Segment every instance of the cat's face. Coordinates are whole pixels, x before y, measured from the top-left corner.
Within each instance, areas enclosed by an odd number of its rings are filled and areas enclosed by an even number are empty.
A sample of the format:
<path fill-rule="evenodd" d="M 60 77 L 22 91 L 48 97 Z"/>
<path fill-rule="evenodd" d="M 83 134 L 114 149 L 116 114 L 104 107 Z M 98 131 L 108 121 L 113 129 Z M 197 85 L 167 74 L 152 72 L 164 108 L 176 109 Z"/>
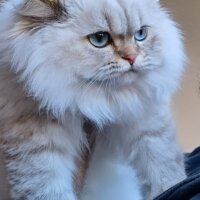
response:
<path fill-rule="evenodd" d="M 174 89 L 182 67 L 183 56 L 182 45 L 178 32 L 173 23 L 161 8 L 156 0 L 72 0 L 65 1 L 48 0 L 31 0 L 20 11 L 19 20 L 15 25 L 14 34 L 17 36 L 14 39 L 15 48 L 13 57 L 14 63 L 18 63 L 16 69 L 22 73 L 20 77 L 26 81 L 29 93 L 40 101 L 42 107 L 46 107 L 56 113 L 64 113 L 68 107 L 77 107 L 88 117 L 95 120 L 93 115 L 108 119 L 113 116 L 112 107 L 120 106 L 122 110 L 124 105 L 130 100 L 129 104 L 134 103 L 135 99 L 142 98 L 155 90 L 161 90 L 165 93 Z M 133 108 L 128 105 L 129 110 Z M 106 115 L 104 116 L 104 111 L 99 110 L 105 110 Z"/>
<path fill-rule="evenodd" d="M 151 19 L 148 17 L 153 15 L 155 4 L 153 4 L 152 0 L 143 2 L 141 1 L 101 1 L 90 1 L 86 0 L 81 6 L 81 10 L 77 11 L 76 15 L 77 15 L 71 22 L 74 26 L 71 27 L 72 35 L 71 41 L 73 42 L 72 56 L 76 66 L 74 70 L 79 78 L 87 82 L 91 82 L 95 85 L 105 85 L 109 86 L 114 84 L 116 90 L 119 87 L 128 87 L 134 83 L 144 71 L 151 70 L 160 66 L 162 61 L 161 62 L 160 52 L 162 48 L 162 43 L 159 37 L 159 30 L 157 30 L 151 22 L 157 20 L 155 16 Z M 72 14 L 76 11 L 71 10 Z M 152 9 L 147 9 L 148 7 L 152 7 Z"/>

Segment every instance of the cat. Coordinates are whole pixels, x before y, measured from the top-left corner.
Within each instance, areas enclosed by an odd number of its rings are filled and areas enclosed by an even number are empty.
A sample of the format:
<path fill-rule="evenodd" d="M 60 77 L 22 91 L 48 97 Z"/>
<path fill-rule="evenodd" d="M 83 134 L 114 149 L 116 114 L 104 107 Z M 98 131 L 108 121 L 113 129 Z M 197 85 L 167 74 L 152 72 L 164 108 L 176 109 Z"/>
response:
<path fill-rule="evenodd" d="M 19 0 L 0 0 L 0 124 L 2 148 L 6 158 L 8 177 L 12 199 L 45 200 L 96 200 L 101 199 L 129 200 L 152 199 L 167 189 L 185 178 L 183 156 L 176 138 L 176 131 L 170 105 L 172 96 L 178 87 L 181 76 L 184 70 L 185 54 L 181 33 L 174 22 L 158 0 Z M 74 177 L 79 171 L 77 162 L 81 157 L 85 148 L 89 146 L 84 128 L 86 120 L 95 125 L 94 129 L 96 137 L 89 164 L 79 196 L 75 188 Z"/>

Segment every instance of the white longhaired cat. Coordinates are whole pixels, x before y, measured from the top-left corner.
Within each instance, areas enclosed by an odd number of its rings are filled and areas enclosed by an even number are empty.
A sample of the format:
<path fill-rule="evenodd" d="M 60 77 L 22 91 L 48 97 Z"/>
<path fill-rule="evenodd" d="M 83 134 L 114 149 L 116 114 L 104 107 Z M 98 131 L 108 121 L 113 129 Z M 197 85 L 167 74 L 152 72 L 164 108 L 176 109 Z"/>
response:
<path fill-rule="evenodd" d="M 21 200 L 74 200 L 78 199 L 91 200 L 127 200 L 152 199 L 167 189 L 185 178 L 185 174 L 182 154 L 176 141 L 174 120 L 171 115 L 170 107 L 171 97 L 178 86 L 183 69 L 185 55 L 180 33 L 175 24 L 157 0 L 0 0 L 0 127 L 2 146 L 6 157 L 8 177 L 12 199 Z M 84 181 L 82 185 L 82 190 L 79 194 L 75 188 L 74 178 L 79 171 L 78 162 L 87 143 L 86 135 L 84 127 L 85 120 L 95 124 L 96 140 Z"/>

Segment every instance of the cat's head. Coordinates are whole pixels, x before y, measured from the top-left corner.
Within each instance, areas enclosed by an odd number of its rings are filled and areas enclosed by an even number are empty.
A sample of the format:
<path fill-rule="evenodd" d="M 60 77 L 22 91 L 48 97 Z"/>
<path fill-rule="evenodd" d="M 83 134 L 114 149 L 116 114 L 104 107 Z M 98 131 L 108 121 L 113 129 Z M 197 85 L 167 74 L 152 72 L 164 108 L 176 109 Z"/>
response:
<path fill-rule="evenodd" d="M 89 118 L 95 121 L 100 122 L 108 120 L 113 120 L 123 112 L 132 112 L 136 115 L 143 106 L 144 102 L 149 98 L 149 101 L 164 99 L 168 99 L 177 86 L 178 80 L 181 74 L 184 58 L 184 53 L 180 34 L 175 25 L 168 15 L 161 7 L 157 0 L 15 0 L 15 5 L 8 8 L 13 10 L 13 24 L 6 25 L 8 30 L 6 34 L 10 43 L 13 69 L 20 74 L 20 79 L 24 81 L 27 92 L 40 102 L 40 106 L 52 111 L 56 115 L 63 115 L 67 110 L 80 111 Z"/>

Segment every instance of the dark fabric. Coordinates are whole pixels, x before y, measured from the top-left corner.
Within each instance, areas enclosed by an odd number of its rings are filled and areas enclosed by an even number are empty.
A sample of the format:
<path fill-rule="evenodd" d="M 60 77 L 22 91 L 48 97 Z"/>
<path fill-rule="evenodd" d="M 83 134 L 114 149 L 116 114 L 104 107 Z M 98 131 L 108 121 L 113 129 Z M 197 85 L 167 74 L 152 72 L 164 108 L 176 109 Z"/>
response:
<path fill-rule="evenodd" d="M 165 192 L 155 199 L 156 200 L 200 200 L 200 147 L 199 147 L 190 154 L 185 154 L 186 169 L 188 177 L 187 179 L 176 185 Z"/>

